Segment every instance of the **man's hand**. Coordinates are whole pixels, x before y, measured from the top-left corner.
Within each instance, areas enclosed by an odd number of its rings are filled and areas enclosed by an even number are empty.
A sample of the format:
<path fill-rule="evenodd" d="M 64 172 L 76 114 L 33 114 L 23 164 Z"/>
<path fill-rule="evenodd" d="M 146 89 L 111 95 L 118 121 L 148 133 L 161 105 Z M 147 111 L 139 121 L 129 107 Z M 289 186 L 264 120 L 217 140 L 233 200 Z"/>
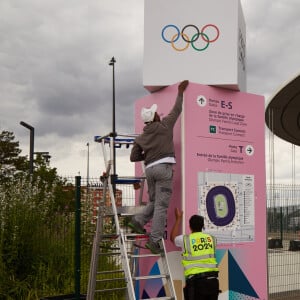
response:
<path fill-rule="evenodd" d="M 176 220 L 181 220 L 183 216 L 183 211 L 181 211 L 177 208 L 175 208 L 175 216 Z"/>
<path fill-rule="evenodd" d="M 185 80 L 181 82 L 178 86 L 178 92 L 182 94 L 185 90 L 189 83 L 189 81 L 187 80 Z"/>
<path fill-rule="evenodd" d="M 175 222 L 172 229 L 171 228 L 170 239 L 174 244 L 175 238 L 175 237 L 179 235 L 179 229 L 181 225 L 182 221 L 183 213 L 183 211 L 181 211 L 177 208 L 175 208 Z"/>

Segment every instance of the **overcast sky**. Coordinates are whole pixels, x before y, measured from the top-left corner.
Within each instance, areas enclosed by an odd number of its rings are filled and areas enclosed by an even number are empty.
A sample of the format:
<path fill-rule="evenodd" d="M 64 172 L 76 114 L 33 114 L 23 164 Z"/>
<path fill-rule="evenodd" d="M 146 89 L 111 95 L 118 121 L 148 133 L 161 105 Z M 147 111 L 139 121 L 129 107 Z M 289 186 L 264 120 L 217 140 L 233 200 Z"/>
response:
<path fill-rule="evenodd" d="M 108 1 L 90 0 L 0 0 L 0 97 L 1 101 L 0 130 L 13 131 L 22 151 L 22 155 L 29 155 L 29 130 L 20 125 L 21 120 L 35 127 L 35 151 L 48 151 L 51 156 L 51 166 L 57 168 L 60 175 L 87 175 L 87 155 L 89 147 L 89 176 L 98 178 L 104 169 L 100 145 L 94 142 L 94 136 L 109 133 L 112 128 L 112 67 L 107 64 L 114 55 L 116 59 L 115 71 L 116 85 L 116 128 L 118 133 L 127 133 L 134 132 L 134 101 L 148 94 L 143 87 L 142 69 L 143 65 L 144 0 L 114 0 Z M 266 104 L 272 95 L 285 83 L 300 72 L 300 18 L 300 0 L 241 0 L 246 24 L 247 52 L 247 92 L 266 96 Z M 291 182 L 292 174 L 291 145 L 275 137 L 276 182 Z M 132 175 L 123 171 L 125 167 L 131 174 L 133 166 L 122 151 L 118 164 L 118 173 L 122 175 Z M 296 146 L 296 180 L 299 184 L 300 171 L 299 150 Z M 267 179 L 269 181 L 268 134 L 266 130 L 266 161 Z"/>

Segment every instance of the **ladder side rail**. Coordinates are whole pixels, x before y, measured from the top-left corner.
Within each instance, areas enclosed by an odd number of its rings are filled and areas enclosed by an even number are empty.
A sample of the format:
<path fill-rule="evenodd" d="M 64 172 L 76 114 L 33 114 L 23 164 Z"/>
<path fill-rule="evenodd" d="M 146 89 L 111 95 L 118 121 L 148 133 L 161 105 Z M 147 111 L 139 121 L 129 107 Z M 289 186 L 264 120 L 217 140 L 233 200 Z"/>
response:
<path fill-rule="evenodd" d="M 113 212 L 113 217 L 115 222 L 116 234 L 118 238 L 120 253 L 122 264 L 124 270 L 127 289 L 127 296 L 131 300 L 136 300 L 135 295 L 128 256 L 124 237 L 121 233 L 121 230 L 117 211 L 115 195 L 116 190 L 115 187 L 115 182 L 112 182 L 111 166 L 114 162 L 111 158 L 113 157 L 114 139 L 110 136 L 110 159 L 108 159 L 106 149 L 107 139 L 101 139 L 101 143 L 104 160 L 106 168 L 106 172 L 104 177 L 103 197 L 102 206 L 106 204 L 105 197 L 109 194 L 110 198 L 111 205 Z M 101 232 L 103 231 L 101 220 L 103 222 L 102 218 L 106 211 L 104 206 L 101 211 L 99 204 L 98 211 L 98 215 L 96 227 L 96 231 L 93 242 L 93 246 L 91 260 L 89 279 L 88 283 L 87 300 L 94 300 L 95 294 L 96 293 L 97 273 L 100 252 L 99 245 L 101 241 L 102 236 Z M 108 194 L 107 191 L 107 186 L 109 190 Z"/>
<path fill-rule="evenodd" d="M 133 283 L 132 275 L 130 267 L 130 264 L 127 251 L 124 237 L 123 232 L 121 232 L 119 237 L 120 241 L 120 248 L 122 260 L 124 271 L 126 278 L 127 284 L 127 288 L 128 296 L 130 300 L 136 300 L 135 293 L 135 289 Z"/>
<path fill-rule="evenodd" d="M 134 288 L 133 285 L 132 278 L 130 270 L 129 262 L 128 258 L 127 251 L 123 234 L 121 232 L 118 215 L 116 205 L 114 192 L 112 184 L 111 175 L 111 173 L 109 177 L 110 179 L 108 185 L 110 193 L 111 204 L 112 206 L 114 217 L 116 229 L 116 234 L 119 235 L 119 243 L 122 261 L 123 267 L 127 282 L 127 287 L 128 295 L 130 300 L 135 300 Z M 114 146 L 114 141 L 112 137 L 110 140 L 110 148 L 111 158 L 113 154 L 112 149 Z"/>
<path fill-rule="evenodd" d="M 175 300 L 177 299 L 175 289 L 174 284 L 171 273 L 170 268 L 168 261 L 165 244 L 164 239 L 162 239 L 161 242 L 163 250 L 163 256 L 162 263 L 164 264 L 164 268 L 167 273 L 168 273 L 169 277 L 167 280 L 167 282 L 171 295 L 173 298 Z"/>
<path fill-rule="evenodd" d="M 115 199 L 115 195 L 112 184 L 112 178 L 110 172 L 107 174 L 109 178 L 109 182 L 108 184 L 110 196 L 110 199 L 113 211 L 115 224 L 116 226 L 116 233 L 117 235 L 120 234 L 120 228 L 118 216 Z M 113 157 L 113 153 L 114 141 L 112 137 L 110 139 L 110 157 Z M 111 166 L 114 162 L 111 160 L 110 159 L 111 164 Z M 113 180 L 115 179 L 114 177 Z M 113 175 L 115 175 L 114 173 Z"/>
<path fill-rule="evenodd" d="M 117 209 L 115 201 L 115 197 L 112 184 L 110 181 L 108 184 L 109 189 L 110 199 L 112 207 L 116 229 L 116 233 L 117 235 L 120 234 L 120 226 L 119 222 Z M 110 175 L 108 180 L 111 181 L 111 178 Z"/>
<path fill-rule="evenodd" d="M 129 297 L 130 300 L 135 300 L 135 296 L 133 284 L 132 279 L 127 252 L 127 251 L 124 238 L 123 233 L 121 233 L 120 227 L 117 210 L 116 206 L 114 193 L 113 188 L 111 181 L 112 180 L 109 180 L 108 187 L 109 187 L 111 203 L 112 205 L 114 217 L 116 228 L 116 234 L 119 235 L 119 243 L 122 261 L 122 263 L 127 283 L 127 289 Z"/>
<path fill-rule="evenodd" d="M 97 270 L 99 258 L 99 245 L 101 237 L 102 231 L 102 223 L 100 204 L 98 207 L 97 221 L 96 224 L 96 230 L 93 241 L 91 260 L 90 267 L 88 286 L 87 293 L 87 300 L 93 300 L 94 298 L 96 286 L 96 282 Z M 106 174 L 109 174 L 111 165 L 110 166 L 110 162 L 107 159 L 107 155 L 105 145 L 105 141 L 103 138 L 101 141 L 102 151 L 104 158 L 106 170 Z M 109 176 L 106 176 L 105 178 L 103 189 L 103 199 L 102 203 L 106 204 L 105 203 L 107 191 L 108 180 Z"/>
<path fill-rule="evenodd" d="M 109 161 L 108 161 L 106 148 L 105 145 L 105 141 L 103 138 L 101 141 L 101 146 L 104 159 L 105 167 L 107 170 L 110 164 L 111 166 L 111 162 Z M 107 175 L 110 173 L 106 173 Z"/>
<path fill-rule="evenodd" d="M 100 205 L 98 205 L 98 210 L 96 226 L 96 231 L 94 236 L 92 252 L 90 267 L 88 286 L 87 293 L 87 300 L 93 300 L 94 298 L 96 283 L 97 270 L 99 258 L 99 244 L 101 239 L 102 231 L 102 219 Z M 106 195 L 108 178 L 104 182 L 102 200 L 102 202 L 105 206 L 106 200 Z M 109 172 L 110 166 L 111 165 L 108 165 L 107 172 Z"/>

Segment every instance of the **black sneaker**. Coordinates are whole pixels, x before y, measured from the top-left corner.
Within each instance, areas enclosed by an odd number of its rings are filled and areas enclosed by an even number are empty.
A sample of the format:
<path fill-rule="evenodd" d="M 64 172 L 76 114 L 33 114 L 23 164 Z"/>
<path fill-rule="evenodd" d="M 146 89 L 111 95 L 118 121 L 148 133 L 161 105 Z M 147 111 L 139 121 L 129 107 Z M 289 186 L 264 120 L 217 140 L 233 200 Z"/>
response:
<path fill-rule="evenodd" d="M 140 234 L 146 234 L 146 230 L 144 229 L 142 225 L 140 225 L 137 221 L 136 222 L 134 218 L 129 219 L 125 220 L 125 226 L 130 227 L 133 231 L 134 232 Z"/>
<path fill-rule="evenodd" d="M 160 248 L 160 246 L 158 242 L 153 242 L 153 241 L 149 239 L 149 240 L 145 245 L 145 247 L 151 251 L 153 255 L 154 254 L 159 254 L 163 252 L 163 249 Z"/>

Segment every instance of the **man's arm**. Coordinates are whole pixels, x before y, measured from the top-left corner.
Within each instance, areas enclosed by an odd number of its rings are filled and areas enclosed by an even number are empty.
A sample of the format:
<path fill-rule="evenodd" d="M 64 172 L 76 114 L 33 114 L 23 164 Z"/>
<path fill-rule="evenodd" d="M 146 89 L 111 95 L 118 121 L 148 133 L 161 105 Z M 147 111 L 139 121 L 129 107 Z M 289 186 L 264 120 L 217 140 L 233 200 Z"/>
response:
<path fill-rule="evenodd" d="M 178 86 L 178 94 L 179 96 L 183 96 L 183 92 L 184 92 L 189 83 L 189 81 L 187 80 L 185 80 L 181 82 Z"/>
<path fill-rule="evenodd" d="M 170 239 L 174 244 L 175 237 L 179 235 L 179 231 L 182 221 L 183 212 L 181 211 L 177 208 L 175 208 L 175 224 L 173 226 L 172 231 L 171 229 Z"/>
<path fill-rule="evenodd" d="M 144 153 L 141 147 L 136 143 L 135 142 L 131 151 L 130 158 L 131 163 L 132 162 L 143 161 L 145 158 Z"/>
<path fill-rule="evenodd" d="M 183 81 L 178 84 L 178 91 L 175 103 L 173 107 L 167 116 L 162 119 L 163 123 L 164 123 L 168 126 L 174 126 L 178 118 L 182 111 L 183 95 L 183 94 L 187 87 L 189 83 L 188 79 Z"/>

